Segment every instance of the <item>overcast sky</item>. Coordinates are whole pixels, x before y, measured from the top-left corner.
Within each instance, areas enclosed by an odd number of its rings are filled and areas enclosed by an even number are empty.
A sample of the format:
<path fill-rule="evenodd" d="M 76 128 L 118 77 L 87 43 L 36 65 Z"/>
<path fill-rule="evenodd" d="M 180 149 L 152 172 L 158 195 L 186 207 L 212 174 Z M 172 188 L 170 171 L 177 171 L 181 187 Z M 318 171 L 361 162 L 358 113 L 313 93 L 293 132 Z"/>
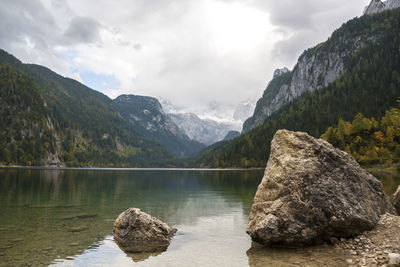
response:
<path fill-rule="evenodd" d="M 213 101 L 234 105 L 246 99 L 259 99 L 275 68 L 287 67 L 292 69 L 302 51 L 328 38 L 332 31 L 351 18 L 361 15 L 364 8 L 371 0 L 144 0 L 0 0 L 0 47 L 25 62 L 43 65 L 65 76 L 71 77 L 113 98 L 127 93 L 167 98 L 175 105 L 188 108 L 199 108 Z"/>

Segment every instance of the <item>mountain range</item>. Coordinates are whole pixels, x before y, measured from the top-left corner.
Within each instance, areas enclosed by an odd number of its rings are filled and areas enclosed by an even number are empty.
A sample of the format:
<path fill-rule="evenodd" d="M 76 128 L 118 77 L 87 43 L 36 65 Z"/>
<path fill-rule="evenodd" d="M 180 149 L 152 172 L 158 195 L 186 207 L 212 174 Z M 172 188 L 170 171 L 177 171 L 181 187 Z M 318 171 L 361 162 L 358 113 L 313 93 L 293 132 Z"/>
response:
<path fill-rule="evenodd" d="M 181 132 L 177 125 L 163 112 L 161 105 L 156 98 L 128 95 L 123 95 L 113 100 L 102 94 L 72 79 L 63 77 L 44 67 L 32 64 L 24 64 L 13 56 L 0 49 L 1 82 L 0 109 L 1 116 L 0 147 L 0 162 L 8 164 L 29 165 L 64 166 L 131 166 L 135 167 L 148 166 L 166 166 L 175 164 L 174 158 L 195 156 L 205 145 L 191 139 Z"/>
<path fill-rule="evenodd" d="M 277 129 L 301 130 L 318 137 L 330 126 L 335 125 L 339 119 L 350 120 L 359 112 L 368 117 L 381 117 L 385 111 L 394 106 L 400 95 L 400 17 L 399 0 L 373 1 L 365 9 L 364 16 L 350 20 L 334 32 L 328 40 L 304 51 L 291 71 L 287 68 L 277 69 L 262 96 L 255 105 L 253 101 L 243 101 L 237 108 L 228 108 L 216 102 L 210 103 L 208 109 L 195 114 L 175 107 L 168 101 L 147 96 L 125 95 L 112 99 L 74 80 L 63 77 L 42 66 L 24 63 L 0 49 L 0 164 L 11 165 L 136 167 L 172 167 L 181 166 L 194 167 L 264 167 L 269 150 L 270 141 Z M 242 134 L 238 132 L 243 121 Z M 200 154 L 196 159 L 185 160 Z"/>
<path fill-rule="evenodd" d="M 206 149 L 196 163 L 199 167 L 251 167 L 264 166 L 268 157 L 270 141 L 277 130 L 285 128 L 291 130 L 304 131 L 318 138 L 329 126 L 335 125 L 339 119 L 352 120 L 357 113 L 361 112 L 368 117 L 381 117 L 385 111 L 397 105 L 396 101 L 400 95 L 400 9 L 387 8 L 390 2 L 391 7 L 395 7 L 399 0 L 385 2 L 386 8 L 379 12 L 369 13 L 359 18 L 355 18 L 344 24 L 331 35 L 327 41 L 305 51 L 299 58 L 293 70 L 283 69 L 275 71 L 274 76 L 264 92 L 262 98 L 258 101 L 253 115 L 244 123 L 242 135 L 235 139 Z M 377 1 L 373 0 L 370 6 Z"/>
<path fill-rule="evenodd" d="M 263 94 L 262 98 L 258 100 L 254 113 L 251 117 L 247 119 L 243 125 L 243 132 L 245 133 L 262 123 L 265 119 L 284 106 L 305 93 L 313 91 L 327 86 L 338 78 L 342 74 L 346 71 L 348 61 L 361 49 L 367 44 L 371 42 L 378 42 L 380 38 L 379 33 L 373 35 L 370 31 L 358 32 L 360 34 L 342 35 L 338 35 L 338 30 L 325 42 L 305 51 L 299 58 L 297 63 L 291 72 L 286 67 L 284 68 L 275 70 L 273 78 L 269 83 Z M 364 15 L 372 15 L 384 11 L 400 7 L 400 0 L 389 0 L 385 2 L 378 0 L 372 0 L 370 4 L 364 9 Z"/>
<path fill-rule="evenodd" d="M 161 144 L 177 157 L 192 157 L 197 155 L 205 146 L 205 145 L 188 137 L 164 111 L 159 101 L 155 98 L 146 96 L 128 95 L 121 95 L 112 101 L 112 105 L 118 113 L 125 121 L 129 122 L 140 135 L 148 139 Z"/>
<path fill-rule="evenodd" d="M 241 130 L 244 121 L 253 113 L 255 106 L 255 101 L 249 100 L 242 101 L 235 107 L 226 106 L 216 102 L 213 102 L 208 105 L 207 109 L 194 112 L 188 112 L 184 109 L 180 109 L 172 105 L 171 101 L 161 98 L 160 100 L 163 107 L 169 116 L 188 137 L 192 139 L 207 145 L 211 145 L 224 139 L 227 134 L 231 131 L 235 131 Z"/>

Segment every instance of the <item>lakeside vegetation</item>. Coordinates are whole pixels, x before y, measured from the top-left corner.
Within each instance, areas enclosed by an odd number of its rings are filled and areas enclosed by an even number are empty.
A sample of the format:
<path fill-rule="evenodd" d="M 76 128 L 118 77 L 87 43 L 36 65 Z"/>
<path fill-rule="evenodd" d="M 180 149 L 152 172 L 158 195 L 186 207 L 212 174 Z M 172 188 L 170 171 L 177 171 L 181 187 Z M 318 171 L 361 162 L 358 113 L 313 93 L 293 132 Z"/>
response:
<path fill-rule="evenodd" d="M 378 121 L 373 118 L 366 118 L 360 113 L 356 115 L 352 122 L 348 122 L 340 119 L 336 127 L 329 127 L 321 137 L 336 147 L 350 154 L 361 164 L 366 165 L 383 164 L 389 166 L 400 161 L 400 111 L 397 107 L 387 111 L 383 117 Z"/>

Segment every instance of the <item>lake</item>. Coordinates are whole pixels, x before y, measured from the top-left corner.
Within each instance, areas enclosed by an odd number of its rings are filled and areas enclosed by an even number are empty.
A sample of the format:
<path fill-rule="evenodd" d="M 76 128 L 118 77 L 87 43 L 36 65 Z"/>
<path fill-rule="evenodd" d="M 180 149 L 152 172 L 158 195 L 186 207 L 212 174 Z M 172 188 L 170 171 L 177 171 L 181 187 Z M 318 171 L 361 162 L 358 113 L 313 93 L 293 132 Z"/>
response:
<path fill-rule="evenodd" d="M 307 263 L 311 266 L 339 266 L 345 264 L 346 256 L 339 253 L 328 245 L 304 249 L 267 249 L 252 243 L 245 231 L 252 201 L 258 185 L 263 177 L 263 170 L 133 170 L 98 169 L 0 169 L 0 266 L 39 265 L 70 266 L 215 266 L 263 266 L 267 265 L 286 266 L 295 266 Z M 144 254 L 126 254 L 114 243 L 112 235 L 113 223 L 117 216 L 129 207 L 136 207 L 177 228 L 178 232 L 167 251 L 158 255 Z M 386 190 L 390 192 L 400 183 L 399 176 L 386 177 L 382 175 Z"/>

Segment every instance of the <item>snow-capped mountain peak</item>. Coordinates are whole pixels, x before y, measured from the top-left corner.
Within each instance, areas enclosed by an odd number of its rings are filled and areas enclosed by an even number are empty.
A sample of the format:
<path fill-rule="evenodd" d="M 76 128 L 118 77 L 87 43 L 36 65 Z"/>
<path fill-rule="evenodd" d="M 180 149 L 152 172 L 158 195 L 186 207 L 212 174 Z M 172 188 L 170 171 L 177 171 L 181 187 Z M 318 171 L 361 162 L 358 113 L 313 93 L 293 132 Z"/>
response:
<path fill-rule="evenodd" d="M 179 108 L 173 105 L 170 100 L 163 98 L 159 98 L 164 110 L 168 113 L 171 118 L 189 138 L 190 138 L 208 145 L 219 141 L 223 140 L 226 135 L 229 131 L 240 131 L 244 120 L 251 116 L 254 110 L 256 101 L 254 100 L 249 100 L 243 101 L 236 106 L 226 105 L 214 101 L 209 103 L 207 107 L 203 109 L 199 109 Z"/>

